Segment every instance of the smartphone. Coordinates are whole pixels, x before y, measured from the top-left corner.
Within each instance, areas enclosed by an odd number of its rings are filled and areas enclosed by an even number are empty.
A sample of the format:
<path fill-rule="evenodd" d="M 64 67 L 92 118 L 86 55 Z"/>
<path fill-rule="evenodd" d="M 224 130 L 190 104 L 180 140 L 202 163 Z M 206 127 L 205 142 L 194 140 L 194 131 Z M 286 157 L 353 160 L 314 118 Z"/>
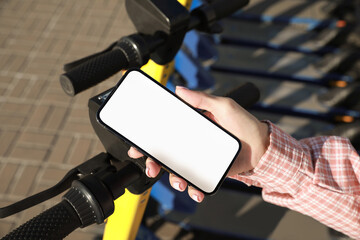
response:
<path fill-rule="evenodd" d="M 197 109 L 191 106 L 145 73 L 138 69 L 132 69 L 126 72 L 114 89 L 100 108 L 97 114 L 97 119 L 103 126 L 126 142 L 135 147 L 145 155 L 160 163 L 167 170 L 183 178 L 192 186 L 207 194 L 212 194 L 216 192 L 224 179 L 241 148 L 241 143 L 237 138 L 220 126 L 205 116 Z"/>

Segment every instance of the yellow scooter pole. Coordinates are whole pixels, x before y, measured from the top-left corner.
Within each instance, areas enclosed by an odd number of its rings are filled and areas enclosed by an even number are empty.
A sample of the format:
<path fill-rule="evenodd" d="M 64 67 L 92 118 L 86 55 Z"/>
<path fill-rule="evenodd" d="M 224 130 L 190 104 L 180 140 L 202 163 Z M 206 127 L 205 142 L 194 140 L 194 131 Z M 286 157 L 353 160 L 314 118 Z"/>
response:
<path fill-rule="evenodd" d="M 151 188 L 139 195 L 133 194 L 127 190 L 122 196 L 115 201 L 115 211 L 107 220 L 104 232 L 103 240 L 131 240 L 135 239 L 149 198 L 150 196 Z M 157 65 L 154 61 L 150 60 L 147 64 L 142 67 L 142 70 L 165 86 L 169 77 L 174 71 L 174 61 L 171 62 L 165 65 Z M 191 0 L 178 0 L 181 4 L 189 9 L 191 4 Z"/>
<path fill-rule="evenodd" d="M 108 218 L 105 228 L 103 239 L 106 240 L 131 240 L 135 239 L 150 195 L 151 188 L 139 195 L 133 194 L 127 190 L 122 196 L 115 201 L 115 210 L 113 214 Z M 159 65 L 154 62 L 150 60 L 146 65 L 142 67 L 142 70 L 146 72 L 151 76 L 162 84 L 165 85 L 170 75 L 174 69 L 174 63 L 172 62 L 166 65 Z"/>

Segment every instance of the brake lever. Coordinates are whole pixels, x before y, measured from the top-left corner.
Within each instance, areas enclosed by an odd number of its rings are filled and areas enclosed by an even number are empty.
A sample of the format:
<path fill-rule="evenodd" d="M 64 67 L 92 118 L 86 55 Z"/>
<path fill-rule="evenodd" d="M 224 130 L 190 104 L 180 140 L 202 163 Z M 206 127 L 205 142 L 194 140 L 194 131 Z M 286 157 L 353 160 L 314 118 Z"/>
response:
<path fill-rule="evenodd" d="M 93 174 L 111 166 L 110 155 L 105 153 L 101 153 L 72 169 L 55 185 L 43 191 L 28 197 L 24 199 L 5 207 L 0 208 L 0 218 L 4 218 L 17 213 L 34 206 L 38 204 L 48 200 L 62 193 L 66 190 L 70 188 L 73 181 L 78 180 L 83 177 L 87 175 Z"/>
<path fill-rule="evenodd" d="M 4 218 L 17 213 L 34 206 L 47 200 L 58 195 L 59 194 L 70 188 L 72 182 L 75 180 L 79 179 L 78 174 L 78 172 L 76 168 L 74 168 L 69 171 L 57 184 L 50 188 L 31 196 L 10 205 L 2 208 L 0 208 L 0 218 Z"/>

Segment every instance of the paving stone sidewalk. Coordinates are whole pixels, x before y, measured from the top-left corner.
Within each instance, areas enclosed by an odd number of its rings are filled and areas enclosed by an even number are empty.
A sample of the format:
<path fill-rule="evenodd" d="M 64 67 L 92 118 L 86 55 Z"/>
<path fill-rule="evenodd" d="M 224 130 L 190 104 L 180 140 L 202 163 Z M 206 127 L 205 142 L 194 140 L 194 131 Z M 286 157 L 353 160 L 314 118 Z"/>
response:
<path fill-rule="evenodd" d="M 68 170 L 94 155 L 103 150 L 90 124 L 88 117 L 87 101 L 92 96 L 114 85 L 119 76 L 116 76 L 104 83 L 72 98 L 66 95 L 62 90 L 58 81 L 64 63 L 74 60 L 100 50 L 119 38 L 132 32 L 134 28 L 129 21 L 124 9 L 124 1 L 108 0 L 81 0 L 77 1 L 67 0 L 10 0 L 0 1 L 0 191 L 0 206 L 4 206 L 47 188 L 58 182 Z M 59 197 L 13 216 L 0 220 L 0 238 L 12 229 L 54 204 L 59 198 Z M 90 239 L 103 231 L 103 226 L 95 226 L 82 230 L 78 230 L 70 235 L 68 239 Z"/>

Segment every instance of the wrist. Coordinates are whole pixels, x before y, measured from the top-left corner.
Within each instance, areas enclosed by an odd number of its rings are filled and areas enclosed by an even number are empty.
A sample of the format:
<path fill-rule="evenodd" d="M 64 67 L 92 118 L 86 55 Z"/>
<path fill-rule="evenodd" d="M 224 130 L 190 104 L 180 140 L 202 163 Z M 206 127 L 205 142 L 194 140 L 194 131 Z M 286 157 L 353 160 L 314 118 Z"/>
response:
<path fill-rule="evenodd" d="M 260 160 L 267 150 L 270 143 L 269 128 L 269 126 L 267 122 L 263 121 L 260 121 L 258 127 L 259 131 L 258 136 L 258 141 L 256 145 L 254 150 L 256 150 L 255 155 L 254 153 L 254 158 L 252 158 L 252 163 L 251 161 L 252 169 L 253 169 L 257 166 Z"/>

